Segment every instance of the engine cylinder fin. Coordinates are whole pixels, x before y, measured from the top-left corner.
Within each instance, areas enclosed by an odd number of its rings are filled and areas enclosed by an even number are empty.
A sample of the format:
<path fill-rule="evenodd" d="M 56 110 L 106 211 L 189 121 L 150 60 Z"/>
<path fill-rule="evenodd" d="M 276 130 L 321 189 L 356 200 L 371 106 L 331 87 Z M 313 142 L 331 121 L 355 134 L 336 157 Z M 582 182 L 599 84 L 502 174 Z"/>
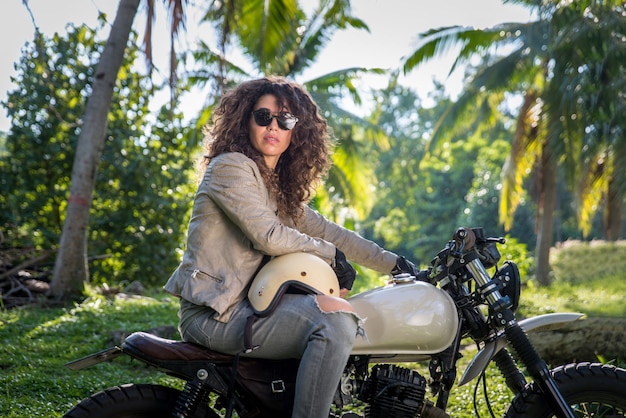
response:
<path fill-rule="evenodd" d="M 377 365 L 372 368 L 371 379 L 368 383 L 368 406 L 365 411 L 365 418 L 412 418 L 419 417 L 424 405 L 424 400 L 426 389 L 426 379 L 415 371 L 393 365 Z"/>

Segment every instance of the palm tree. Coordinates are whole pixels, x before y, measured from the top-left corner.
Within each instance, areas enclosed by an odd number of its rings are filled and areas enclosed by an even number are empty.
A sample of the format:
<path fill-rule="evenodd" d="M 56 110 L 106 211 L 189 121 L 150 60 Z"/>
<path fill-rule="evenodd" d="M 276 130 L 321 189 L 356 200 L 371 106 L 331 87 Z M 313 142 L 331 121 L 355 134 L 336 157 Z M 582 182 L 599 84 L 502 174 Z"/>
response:
<path fill-rule="evenodd" d="M 518 0 L 509 2 L 526 5 L 536 12 L 538 20 L 526 23 L 506 23 L 484 30 L 469 29 L 456 26 L 432 30 L 423 34 L 423 43 L 405 60 L 404 69 L 406 73 L 421 63 L 452 46 L 460 45 L 460 51 L 454 66 L 466 63 L 473 57 L 487 55 L 487 59 L 478 69 L 459 98 L 440 120 L 433 134 L 431 149 L 436 148 L 438 143 L 451 134 L 455 121 L 467 116 L 481 124 L 488 124 L 499 105 L 505 102 L 507 94 L 518 93 L 523 99 L 512 141 L 512 151 L 503 170 L 504 177 L 500 208 L 500 218 L 506 229 L 510 229 L 514 213 L 524 191 L 524 181 L 530 171 L 535 174 L 538 186 L 537 206 L 536 277 L 540 284 L 549 284 L 549 254 L 552 243 L 554 211 L 556 199 L 558 166 L 564 161 L 572 171 L 572 156 L 588 155 L 580 152 L 581 148 L 564 147 L 570 137 L 587 138 L 580 135 L 581 125 L 566 122 L 572 114 L 568 110 L 575 108 L 576 96 L 562 94 L 563 89 L 572 88 L 579 91 L 571 82 L 570 73 L 554 70 L 567 64 L 572 45 L 568 48 L 566 33 L 574 26 L 579 32 L 587 32 L 584 10 L 591 8 L 620 8 L 619 2 L 583 0 L 566 4 L 539 0 Z M 606 60 L 607 55 L 593 56 L 588 43 L 581 42 L 576 45 L 583 51 L 582 56 L 588 65 Z M 509 51 L 506 55 L 490 57 L 488 53 L 501 48 Z M 597 81 L 588 78 L 583 86 L 588 86 Z"/>
<path fill-rule="evenodd" d="M 561 57 L 555 63 L 553 72 L 561 74 L 562 84 L 550 83 L 550 98 L 560 98 L 553 106 L 563 105 L 562 114 L 571 116 L 563 120 L 568 133 L 562 142 L 569 182 L 577 189 L 579 214 L 584 235 L 589 233 L 594 212 L 604 205 L 605 239 L 618 240 L 622 234 L 622 219 L 624 196 L 626 189 L 626 176 L 621 168 L 626 159 L 626 144 L 624 140 L 626 105 L 626 78 L 624 74 L 626 58 L 626 9 L 623 2 L 576 2 L 566 8 L 559 9 L 552 17 L 556 27 L 560 28 L 554 48 L 554 55 Z"/>
<path fill-rule="evenodd" d="M 97 168 L 104 144 L 107 127 L 107 120 L 114 88 L 140 0 L 121 0 L 105 47 L 96 69 L 96 76 L 92 84 L 92 93 L 88 101 L 83 118 L 83 124 L 79 138 L 72 172 L 70 194 L 61 238 L 50 287 L 49 295 L 59 300 L 71 300 L 81 295 L 85 284 L 90 277 L 87 262 L 87 240 L 89 213 L 96 179 Z M 184 21 L 182 14 L 186 0 L 167 0 L 172 14 L 172 32 L 175 33 Z M 149 23 L 154 16 L 154 0 L 147 0 Z M 146 47 L 149 63 L 151 59 L 149 39 L 151 25 L 149 24 L 146 38 Z"/>

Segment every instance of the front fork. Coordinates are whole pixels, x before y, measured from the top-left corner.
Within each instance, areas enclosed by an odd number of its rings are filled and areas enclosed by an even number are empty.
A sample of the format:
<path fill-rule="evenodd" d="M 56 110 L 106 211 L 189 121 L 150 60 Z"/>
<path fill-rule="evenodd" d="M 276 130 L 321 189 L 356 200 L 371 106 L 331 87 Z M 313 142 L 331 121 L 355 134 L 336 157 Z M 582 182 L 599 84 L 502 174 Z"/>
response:
<path fill-rule="evenodd" d="M 527 382 L 524 376 L 517 366 L 513 358 L 507 349 L 505 347 L 493 356 L 493 360 L 503 376 L 504 376 L 507 387 L 516 395 L 522 391 L 526 387 Z"/>
<path fill-rule="evenodd" d="M 518 355 L 530 375 L 550 401 L 553 410 L 560 418 L 575 418 L 574 413 L 563 397 L 550 373 L 545 361 L 540 357 L 525 333 L 517 322 L 506 298 L 502 297 L 495 283 L 493 283 L 482 263 L 476 258 L 469 260 L 465 258 L 466 267 L 475 279 L 482 293 L 494 313 L 496 322 L 503 328 L 508 342 Z M 518 388 L 521 383 L 520 379 L 514 378 L 518 381 L 511 382 L 514 388 Z"/>

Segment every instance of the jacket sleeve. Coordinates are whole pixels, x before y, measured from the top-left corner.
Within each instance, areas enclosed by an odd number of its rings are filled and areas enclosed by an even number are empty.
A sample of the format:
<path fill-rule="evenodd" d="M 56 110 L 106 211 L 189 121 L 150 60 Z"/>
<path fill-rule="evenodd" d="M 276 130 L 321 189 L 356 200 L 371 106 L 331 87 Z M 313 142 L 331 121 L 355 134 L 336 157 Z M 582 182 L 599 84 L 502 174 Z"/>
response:
<path fill-rule="evenodd" d="M 240 228 L 255 249 L 265 254 L 276 256 L 298 251 L 312 253 L 322 258 L 330 264 L 334 261 L 335 249 L 332 244 L 319 237 L 310 236 L 282 223 L 276 213 L 276 209 L 270 198 L 259 171 L 254 162 L 241 154 L 224 154 L 212 161 L 205 174 L 203 187 L 211 198 L 236 226 Z"/>
<path fill-rule="evenodd" d="M 357 233 L 328 220 L 317 212 L 306 206 L 304 222 L 300 228 L 305 234 L 317 237 L 330 242 L 342 251 L 348 259 L 366 267 L 373 269 L 381 273 L 389 274 L 395 265 L 397 259 L 397 255 L 391 252 L 385 250 L 375 243 L 362 237 Z"/>

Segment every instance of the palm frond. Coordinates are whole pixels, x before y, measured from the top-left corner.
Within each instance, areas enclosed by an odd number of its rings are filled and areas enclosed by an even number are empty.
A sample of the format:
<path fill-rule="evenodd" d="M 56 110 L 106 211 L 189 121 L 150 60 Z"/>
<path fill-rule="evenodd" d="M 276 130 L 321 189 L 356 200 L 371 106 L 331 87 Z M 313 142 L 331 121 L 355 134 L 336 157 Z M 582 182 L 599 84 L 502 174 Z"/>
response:
<path fill-rule="evenodd" d="M 450 74 L 460 65 L 467 64 L 472 57 L 482 55 L 493 49 L 515 43 L 519 43 L 519 38 L 526 32 L 525 28 L 526 24 L 514 23 L 504 23 L 488 29 L 477 29 L 472 27 L 452 26 L 429 30 L 419 35 L 421 41 L 415 51 L 403 60 L 402 67 L 405 75 L 421 64 L 434 57 L 448 52 L 457 47 L 459 52 L 449 72 Z"/>
<path fill-rule="evenodd" d="M 540 128 L 542 109 L 536 93 L 528 91 L 525 96 L 519 114 L 510 153 L 502 170 L 502 186 L 499 210 L 500 221 L 504 226 L 505 230 L 510 230 L 513 223 L 513 215 L 523 196 L 524 189 L 523 184 L 524 180 L 530 172 L 541 151 L 541 139 L 542 135 Z"/>
<path fill-rule="evenodd" d="M 345 29 L 349 27 L 357 29 L 361 29 L 369 32 L 369 28 L 364 21 L 351 15 L 351 8 L 349 0 L 333 0 L 329 1 L 320 1 L 318 6 L 314 11 L 311 18 L 302 27 L 301 40 L 295 53 L 290 70 L 290 74 L 298 74 L 315 62 L 319 54 L 331 39 L 333 34 L 339 29 Z"/>
<path fill-rule="evenodd" d="M 588 236 L 592 225 L 593 217 L 609 188 L 609 180 L 612 176 L 612 162 L 606 158 L 606 155 L 597 155 L 581 168 L 577 195 L 578 199 L 577 210 L 580 226 L 583 236 Z"/>
<path fill-rule="evenodd" d="M 332 156 L 333 166 L 330 170 L 327 183 L 333 185 L 335 199 L 340 198 L 339 207 L 346 207 L 349 202 L 349 207 L 353 208 L 359 220 L 366 217 L 373 205 L 374 201 L 374 196 L 369 188 L 374 175 L 372 169 L 367 167 L 358 156 L 357 143 L 352 138 L 352 134 L 348 135 L 344 133 L 339 147 L 336 148 Z"/>

